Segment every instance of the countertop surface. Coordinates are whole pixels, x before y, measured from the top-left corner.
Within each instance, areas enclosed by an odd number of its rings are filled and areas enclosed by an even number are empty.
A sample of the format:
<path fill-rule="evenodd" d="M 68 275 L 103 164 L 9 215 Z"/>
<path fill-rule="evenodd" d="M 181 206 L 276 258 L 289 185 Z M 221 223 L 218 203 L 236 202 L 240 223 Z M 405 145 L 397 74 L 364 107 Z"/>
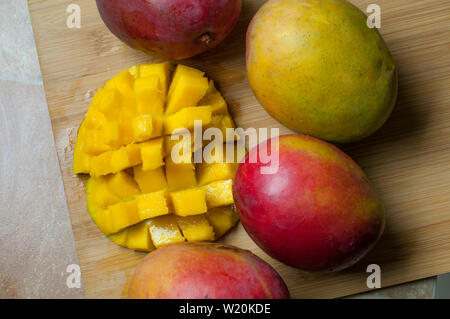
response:
<path fill-rule="evenodd" d="M 62 183 L 40 70 L 26 0 L 0 0 L 0 174 L 0 298 L 82 298 L 84 294 L 82 286 L 66 285 L 77 273 L 71 273 L 78 263 L 69 215 Z M 356 295 L 350 298 L 433 298 L 436 284 L 436 277 Z"/>

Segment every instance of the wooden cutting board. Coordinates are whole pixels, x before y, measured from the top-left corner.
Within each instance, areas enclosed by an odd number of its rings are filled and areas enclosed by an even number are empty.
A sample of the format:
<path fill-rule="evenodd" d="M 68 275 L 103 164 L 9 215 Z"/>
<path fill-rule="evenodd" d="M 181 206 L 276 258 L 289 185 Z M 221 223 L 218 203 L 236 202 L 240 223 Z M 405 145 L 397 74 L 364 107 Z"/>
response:
<path fill-rule="evenodd" d="M 450 0 L 413 1 L 409 0 L 378 0 L 382 10 L 382 33 L 396 61 L 400 75 L 398 104 L 388 122 L 373 136 L 357 143 L 340 146 L 363 167 L 383 198 L 388 214 L 386 231 L 377 247 L 358 265 L 339 273 L 308 273 L 288 267 L 270 258 L 253 243 L 240 225 L 224 238 L 225 242 L 251 250 L 274 266 L 285 280 L 294 298 L 338 297 L 366 290 L 367 264 L 375 263 L 381 266 L 383 287 L 443 273 L 450 272 L 450 93 Z M 87 297 L 107 297 L 118 298 L 126 296 L 128 281 L 136 265 L 145 255 L 116 246 L 103 235 L 91 220 L 86 209 L 84 177 L 73 176 L 71 172 L 73 148 L 77 131 L 96 89 L 103 86 L 105 81 L 123 69 L 135 64 L 153 61 L 149 57 L 124 45 L 110 33 L 101 21 L 94 0 L 74 0 L 81 8 L 81 29 L 69 29 L 66 25 L 66 8 L 72 1 L 62 0 L 29 0 L 29 4 L 55 138 Z M 242 127 L 281 127 L 281 134 L 290 132 L 266 113 L 253 96 L 246 79 L 244 60 L 246 27 L 263 0 L 244 0 L 242 15 L 236 28 L 222 45 L 210 52 L 183 62 L 203 70 L 216 82 L 228 102 L 237 124 Z M 364 11 L 372 1 L 356 0 L 352 2 Z"/>

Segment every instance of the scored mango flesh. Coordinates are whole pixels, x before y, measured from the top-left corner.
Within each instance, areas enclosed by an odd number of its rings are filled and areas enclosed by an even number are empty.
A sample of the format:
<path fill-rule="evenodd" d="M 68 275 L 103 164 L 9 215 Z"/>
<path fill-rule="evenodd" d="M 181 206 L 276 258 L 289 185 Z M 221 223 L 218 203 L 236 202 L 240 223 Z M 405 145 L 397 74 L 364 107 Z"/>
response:
<path fill-rule="evenodd" d="M 134 66 L 112 78 L 97 92 L 79 129 L 74 153 L 73 166 L 74 174 L 86 173 L 91 175 L 86 185 L 88 213 L 101 231 L 117 244 L 134 250 L 149 251 L 167 244 L 185 241 L 212 241 L 222 236 L 238 222 L 238 216 L 231 207 L 234 202 L 231 189 L 237 163 L 214 162 L 194 164 L 194 121 L 201 120 L 204 129 L 215 127 L 220 129 L 226 138 L 226 128 L 235 128 L 225 101 L 213 82 L 204 77 L 204 72 L 180 64 L 174 69 L 170 63 L 160 63 Z M 191 157 L 181 163 L 171 158 L 171 152 L 178 142 L 171 139 L 171 135 L 183 129 L 191 131 L 190 146 L 188 141 L 181 146 L 191 148 Z"/>

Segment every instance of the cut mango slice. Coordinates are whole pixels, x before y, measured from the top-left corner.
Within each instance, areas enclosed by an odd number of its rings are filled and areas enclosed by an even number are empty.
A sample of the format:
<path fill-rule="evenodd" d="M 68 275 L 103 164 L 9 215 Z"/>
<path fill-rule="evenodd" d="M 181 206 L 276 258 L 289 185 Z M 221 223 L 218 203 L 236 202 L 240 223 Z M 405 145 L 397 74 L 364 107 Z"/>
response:
<path fill-rule="evenodd" d="M 113 193 L 108 185 L 106 178 L 102 177 L 102 178 L 90 178 L 86 184 L 86 193 L 88 208 L 89 212 L 94 213 L 98 211 L 102 210 L 108 206 L 117 203 L 122 199 L 118 196 Z"/>
<path fill-rule="evenodd" d="M 134 97 L 134 79 L 132 75 L 130 73 L 128 69 L 123 71 L 113 78 L 114 84 L 117 89 L 122 95 L 130 97 Z"/>
<path fill-rule="evenodd" d="M 194 156 L 209 142 L 194 143 L 193 130 L 195 121 L 202 121 L 203 128 L 217 128 L 223 132 L 234 125 L 225 101 L 212 82 L 205 77 L 203 72 L 190 67 L 179 65 L 172 76 L 172 64 L 166 62 L 157 64 L 135 65 L 107 81 L 104 87 L 98 90 L 79 129 L 74 155 L 73 173 L 87 173 L 91 176 L 86 185 L 88 212 L 99 229 L 111 240 L 121 246 L 140 251 L 151 251 L 166 244 L 185 241 L 195 242 L 213 240 L 221 236 L 237 222 L 237 216 L 229 206 L 233 202 L 231 188 L 236 166 L 215 160 L 208 163 L 193 163 Z M 170 134 L 188 132 L 190 138 L 180 145 L 178 140 L 172 140 Z M 174 149 L 183 157 L 172 157 Z"/>
<path fill-rule="evenodd" d="M 182 234 L 177 224 L 176 216 L 172 215 L 168 215 L 155 218 L 149 220 L 148 225 L 149 232 L 151 236 L 153 245 L 157 248 L 168 244 L 180 242 L 184 242 L 185 238 Z"/>
<path fill-rule="evenodd" d="M 128 228 L 127 231 L 127 237 L 126 246 L 131 249 L 140 251 L 144 251 L 148 252 L 154 250 L 155 248 L 152 242 L 149 231 L 148 227 L 149 225 L 149 221 L 143 221 Z"/>
<path fill-rule="evenodd" d="M 174 213 L 180 216 L 184 216 L 195 215 L 206 213 L 207 209 L 206 200 L 206 194 L 205 189 L 195 187 L 188 189 L 170 193 L 170 196 L 174 211 Z"/>
<path fill-rule="evenodd" d="M 134 140 L 139 142 L 142 141 L 146 140 L 152 137 L 153 127 L 152 116 L 150 115 L 144 115 L 134 118 L 133 123 L 133 128 Z"/>
<path fill-rule="evenodd" d="M 128 229 L 125 229 L 115 234 L 108 235 L 108 238 L 118 245 L 123 247 L 127 247 L 128 233 Z"/>
<path fill-rule="evenodd" d="M 147 194 L 139 195 L 137 198 L 137 205 L 138 213 L 140 220 L 142 220 L 150 218 L 168 214 L 169 212 L 167 200 L 166 190 L 161 190 L 163 191 L 159 191 Z"/>
<path fill-rule="evenodd" d="M 151 170 L 143 170 L 141 166 L 136 166 L 132 169 L 134 169 L 134 178 L 138 184 L 140 189 L 142 193 L 150 193 L 167 188 L 167 183 L 164 171 L 165 170 L 161 167 Z"/>
<path fill-rule="evenodd" d="M 155 169 L 164 165 L 164 157 L 163 138 L 160 138 L 141 144 L 142 170 L 150 170 Z"/>
<path fill-rule="evenodd" d="M 195 166 L 191 162 L 187 163 L 180 163 L 178 164 L 174 163 L 172 159 L 169 156 L 166 160 L 166 175 L 167 179 L 168 187 L 170 191 L 180 190 L 180 189 L 193 187 L 197 186 L 197 183 L 195 171 Z"/>
<path fill-rule="evenodd" d="M 106 177 L 106 181 L 109 188 L 115 195 L 123 200 L 126 200 L 132 198 L 140 193 L 139 187 L 138 186 L 131 176 L 124 172 L 125 171 L 121 171 L 117 173 Z"/>
<path fill-rule="evenodd" d="M 111 233 L 115 233 L 127 227 L 135 224 L 143 220 L 138 213 L 138 208 L 137 203 L 134 199 L 130 201 L 120 202 L 114 205 L 109 206 L 106 211 L 109 212 L 112 224 L 112 229 Z M 100 214 L 104 212 L 98 213 Z"/>
<path fill-rule="evenodd" d="M 234 203 L 234 200 L 232 192 L 232 183 L 233 183 L 232 179 L 222 181 L 216 181 L 202 187 L 206 193 L 206 202 L 209 209 L 217 207 L 222 206 L 230 205 Z"/>
<path fill-rule="evenodd" d="M 125 169 L 131 167 L 131 165 L 129 161 L 127 152 L 126 152 L 125 148 L 119 148 L 121 149 L 111 152 L 110 165 L 110 170 L 104 171 L 102 172 L 105 173 L 116 173 Z M 103 175 L 105 174 L 100 174 Z"/>
<path fill-rule="evenodd" d="M 202 215 L 191 216 L 185 217 L 177 217 L 177 221 L 178 225 L 187 241 L 192 242 L 206 241 L 210 241 L 214 240 L 215 236 L 213 228 L 206 218 L 204 214 Z"/>
<path fill-rule="evenodd" d="M 182 65 L 178 65 L 175 70 L 173 78 L 168 95 L 170 97 L 176 89 L 181 78 L 185 76 L 200 77 L 200 78 L 204 76 L 205 73 L 197 69 L 188 66 Z"/>
<path fill-rule="evenodd" d="M 173 134 L 178 132 L 183 129 L 192 130 L 194 129 L 195 121 L 201 121 L 202 126 L 206 126 L 211 123 L 212 115 L 212 110 L 210 106 L 199 106 L 195 107 L 186 107 L 174 114 L 165 118 L 164 123 L 164 130 L 165 134 Z"/>
<path fill-rule="evenodd" d="M 180 74 L 176 82 L 173 83 L 173 89 L 171 88 L 172 91 L 169 95 L 167 103 L 167 107 L 165 113 L 166 115 L 170 115 L 175 113 L 182 109 L 182 108 L 196 106 L 203 97 L 208 89 L 208 79 L 204 77 L 200 77 L 197 75 L 184 74 Z"/>
<path fill-rule="evenodd" d="M 152 76 L 158 76 L 160 81 L 161 88 L 162 94 L 163 92 L 164 98 L 167 94 L 171 75 L 173 68 L 171 64 L 167 62 L 162 63 L 148 64 L 141 65 L 139 71 L 140 69 L 140 77 L 144 78 Z"/>
<path fill-rule="evenodd" d="M 200 186 L 208 184 L 215 181 L 221 180 L 230 179 L 234 178 L 236 170 L 236 164 L 232 163 L 213 163 L 211 164 L 203 163 L 198 165 L 197 170 L 198 182 Z"/>
<path fill-rule="evenodd" d="M 227 105 L 224 99 L 220 93 L 216 88 L 213 81 L 211 80 L 210 79 L 208 89 L 205 95 L 199 102 L 200 105 L 210 105 L 212 108 L 213 114 L 226 115 L 228 114 L 228 110 Z"/>
<path fill-rule="evenodd" d="M 141 148 L 139 144 L 130 144 L 125 147 L 125 151 L 127 154 L 128 159 L 131 166 L 135 166 L 140 164 L 142 163 L 141 152 Z"/>
<path fill-rule="evenodd" d="M 237 212 L 236 214 L 230 206 L 222 206 L 224 207 L 219 207 L 212 209 L 207 212 L 206 217 L 210 224 L 213 226 L 215 235 L 215 240 L 221 237 L 238 222 L 239 218 Z"/>

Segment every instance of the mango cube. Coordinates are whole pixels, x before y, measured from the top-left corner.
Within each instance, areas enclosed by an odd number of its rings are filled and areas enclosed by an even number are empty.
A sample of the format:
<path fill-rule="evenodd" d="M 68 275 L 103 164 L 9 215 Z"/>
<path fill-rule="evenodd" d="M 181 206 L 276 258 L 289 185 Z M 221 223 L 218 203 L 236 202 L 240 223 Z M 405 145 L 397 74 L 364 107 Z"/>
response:
<path fill-rule="evenodd" d="M 174 163 L 170 157 L 166 157 L 166 174 L 168 187 L 170 191 L 178 190 L 184 188 L 188 188 L 192 187 L 197 186 L 197 183 L 195 173 L 195 167 L 191 162 L 187 163 L 180 163 L 178 164 Z"/>
<path fill-rule="evenodd" d="M 211 164 L 203 163 L 198 165 L 197 170 L 197 174 L 199 186 L 202 186 L 210 183 L 216 181 L 230 179 L 234 178 L 236 169 L 236 165 L 232 163 L 213 163 Z"/>
<path fill-rule="evenodd" d="M 86 133 L 86 137 L 84 147 L 84 149 L 87 154 L 94 155 L 99 155 L 112 149 L 111 148 L 111 147 L 104 142 L 104 137 L 103 132 L 97 129 L 93 129 L 91 130 L 87 130 Z"/>
<path fill-rule="evenodd" d="M 108 206 L 120 202 L 120 197 L 115 194 L 111 190 L 108 185 L 107 181 L 105 177 L 101 177 L 99 178 L 90 178 L 86 184 L 86 188 L 88 204 L 88 210 L 93 213 L 97 211 L 102 210 Z"/>
<path fill-rule="evenodd" d="M 134 79 L 132 75 L 130 74 L 128 70 L 124 70 L 113 78 L 116 87 L 119 92 L 125 96 L 132 97 L 134 97 Z"/>
<path fill-rule="evenodd" d="M 211 105 L 213 114 L 225 115 L 228 114 L 228 110 L 226 102 L 218 90 L 215 88 L 214 83 L 212 80 L 210 80 L 208 89 L 205 95 L 199 102 L 200 105 Z"/>
<path fill-rule="evenodd" d="M 117 145 L 120 146 L 126 145 L 132 143 L 134 139 L 134 134 L 133 129 L 132 122 L 131 118 L 121 118 L 121 119 L 118 123 L 119 135 L 120 135 L 118 140 Z"/>
<path fill-rule="evenodd" d="M 124 172 L 125 171 L 121 171 L 115 174 L 109 175 L 106 178 L 108 187 L 115 195 L 123 200 L 132 198 L 140 193 L 138 186 L 131 176 Z"/>
<path fill-rule="evenodd" d="M 135 99 L 134 96 L 121 96 L 121 106 L 120 113 L 115 116 L 116 119 L 119 119 L 125 122 L 130 125 L 131 121 L 129 120 L 138 115 L 137 108 L 137 104 Z"/>
<path fill-rule="evenodd" d="M 203 187 L 206 193 L 206 198 L 207 208 L 211 208 L 228 205 L 233 204 L 234 200 L 232 192 L 232 179 L 222 181 L 216 181 L 211 183 L 204 186 Z"/>
<path fill-rule="evenodd" d="M 109 121 L 102 126 L 103 132 L 103 139 L 104 143 L 110 146 L 116 146 L 120 145 L 120 138 L 121 140 L 120 133 L 120 129 L 118 123 L 115 121 Z"/>
<path fill-rule="evenodd" d="M 127 151 L 126 153 L 125 148 L 121 148 L 112 152 L 111 161 L 111 166 L 110 164 L 111 169 L 111 173 L 116 173 L 121 171 L 131 166 L 129 161 L 128 158 Z"/>
<path fill-rule="evenodd" d="M 164 63 L 145 64 L 140 66 L 140 77 L 145 78 L 151 76 L 158 76 L 160 81 L 161 89 L 165 98 L 166 94 L 167 96 L 171 73 L 173 68 L 169 62 L 162 62 Z"/>
<path fill-rule="evenodd" d="M 169 212 L 167 201 L 167 196 L 165 190 L 155 192 L 141 195 L 137 196 L 137 202 L 138 214 L 141 220 L 159 216 L 168 214 Z"/>
<path fill-rule="evenodd" d="M 155 248 L 151 240 L 150 234 L 148 228 L 148 221 L 143 221 L 126 229 L 128 230 L 126 246 L 130 249 L 141 251 L 146 251 L 148 252 L 154 250 Z"/>
<path fill-rule="evenodd" d="M 133 168 L 134 172 L 134 178 L 136 182 L 137 182 L 142 193 L 150 193 L 161 190 L 167 188 L 167 183 L 164 171 L 165 170 L 161 167 L 151 170 L 143 170 L 141 166 L 136 166 Z"/>
<path fill-rule="evenodd" d="M 100 211 L 94 215 L 91 214 L 91 216 L 94 221 L 98 227 L 104 234 L 108 235 L 112 234 L 116 232 L 113 225 L 111 215 L 109 209 L 104 209 L 106 210 Z"/>
<path fill-rule="evenodd" d="M 152 135 L 153 124 L 152 121 L 152 116 L 150 115 L 143 115 L 135 118 L 134 118 L 133 122 L 133 126 L 134 140 L 138 142 L 143 141 L 149 139 Z"/>
<path fill-rule="evenodd" d="M 189 189 L 182 190 L 170 193 L 170 196 L 174 211 L 175 215 L 183 216 L 196 215 L 206 213 L 207 209 L 206 200 L 206 194 L 203 188 L 194 187 Z"/>
<path fill-rule="evenodd" d="M 210 224 L 213 226 L 215 234 L 215 239 L 217 239 L 224 235 L 228 230 L 234 226 L 239 219 L 238 215 L 232 210 L 231 206 L 223 206 L 208 210 L 206 217 Z"/>
<path fill-rule="evenodd" d="M 85 139 L 85 133 L 86 129 L 83 121 L 78 132 L 78 136 L 75 145 L 74 153 L 73 158 L 73 174 L 85 173 L 89 173 L 90 169 L 90 162 L 92 156 L 85 153 L 84 149 Z"/>
<path fill-rule="evenodd" d="M 212 110 L 210 106 L 198 106 L 196 107 L 186 107 L 174 114 L 165 118 L 164 123 L 164 130 L 165 134 L 172 134 L 182 129 L 193 130 L 194 128 L 195 121 L 201 121 L 202 126 L 206 126 L 211 123 L 212 115 Z"/>
<path fill-rule="evenodd" d="M 108 120 L 105 115 L 96 109 L 91 107 L 88 111 L 84 121 L 83 122 L 83 126 L 87 129 L 101 129 L 108 121 Z"/>
<path fill-rule="evenodd" d="M 112 232 L 115 233 L 129 226 L 136 224 L 142 220 L 138 213 L 138 208 L 136 200 L 120 202 L 114 205 L 109 206 L 108 209 L 109 210 L 112 222 Z"/>
<path fill-rule="evenodd" d="M 141 144 L 141 148 L 142 166 L 143 170 L 148 170 L 155 169 L 164 165 L 163 140 L 163 138 L 157 138 L 159 139 L 152 140 Z"/>
<path fill-rule="evenodd" d="M 125 146 L 125 151 L 127 154 L 128 160 L 130 164 L 130 166 L 134 166 L 138 165 L 142 163 L 141 152 L 141 148 L 140 144 L 133 144 L 135 143 Z"/>
<path fill-rule="evenodd" d="M 90 173 L 92 177 L 97 177 L 111 173 L 111 160 L 113 153 L 112 151 L 108 151 L 101 154 L 97 156 L 94 156 L 91 160 L 91 169 Z"/>
<path fill-rule="evenodd" d="M 159 77 L 155 76 L 148 76 L 150 77 L 140 78 L 135 81 L 134 89 L 137 106 L 137 110 L 139 115 L 153 115 L 162 114 L 164 105 L 164 96 L 161 88 L 160 81 Z"/>
<path fill-rule="evenodd" d="M 177 217 L 177 222 L 185 238 L 190 242 L 210 241 L 214 240 L 215 235 L 213 228 L 209 223 L 205 216 L 206 215 L 194 215 L 196 216 Z"/>
<path fill-rule="evenodd" d="M 116 90 L 110 89 L 102 89 L 101 94 L 101 99 L 99 104 L 98 105 L 98 109 L 109 118 L 116 116 L 119 110 L 120 104 L 120 98 Z"/>
<path fill-rule="evenodd" d="M 107 237 L 115 243 L 123 247 L 127 247 L 128 231 L 128 229 L 125 229 L 115 234 L 108 235 Z"/>
<path fill-rule="evenodd" d="M 184 242 L 185 240 L 184 236 L 181 233 L 176 221 L 176 217 L 173 215 L 168 215 L 150 219 L 148 222 L 148 227 L 151 237 L 153 245 L 157 248 L 168 244 L 180 242 Z"/>
<path fill-rule="evenodd" d="M 197 105 L 198 103 L 205 94 L 208 88 L 208 79 L 204 77 L 194 76 L 186 74 L 181 74 L 178 79 L 176 83 L 171 83 L 174 85 L 173 90 L 171 94 L 169 93 L 165 115 L 172 115 L 180 110 L 185 107 L 189 107 Z"/>
<path fill-rule="evenodd" d="M 176 88 L 180 79 L 184 76 L 203 77 L 205 73 L 204 72 L 194 68 L 188 66 L 182 65 L 178 65 L 175 70 L 168 94 L 168 96 L 171 96 Z"/>

